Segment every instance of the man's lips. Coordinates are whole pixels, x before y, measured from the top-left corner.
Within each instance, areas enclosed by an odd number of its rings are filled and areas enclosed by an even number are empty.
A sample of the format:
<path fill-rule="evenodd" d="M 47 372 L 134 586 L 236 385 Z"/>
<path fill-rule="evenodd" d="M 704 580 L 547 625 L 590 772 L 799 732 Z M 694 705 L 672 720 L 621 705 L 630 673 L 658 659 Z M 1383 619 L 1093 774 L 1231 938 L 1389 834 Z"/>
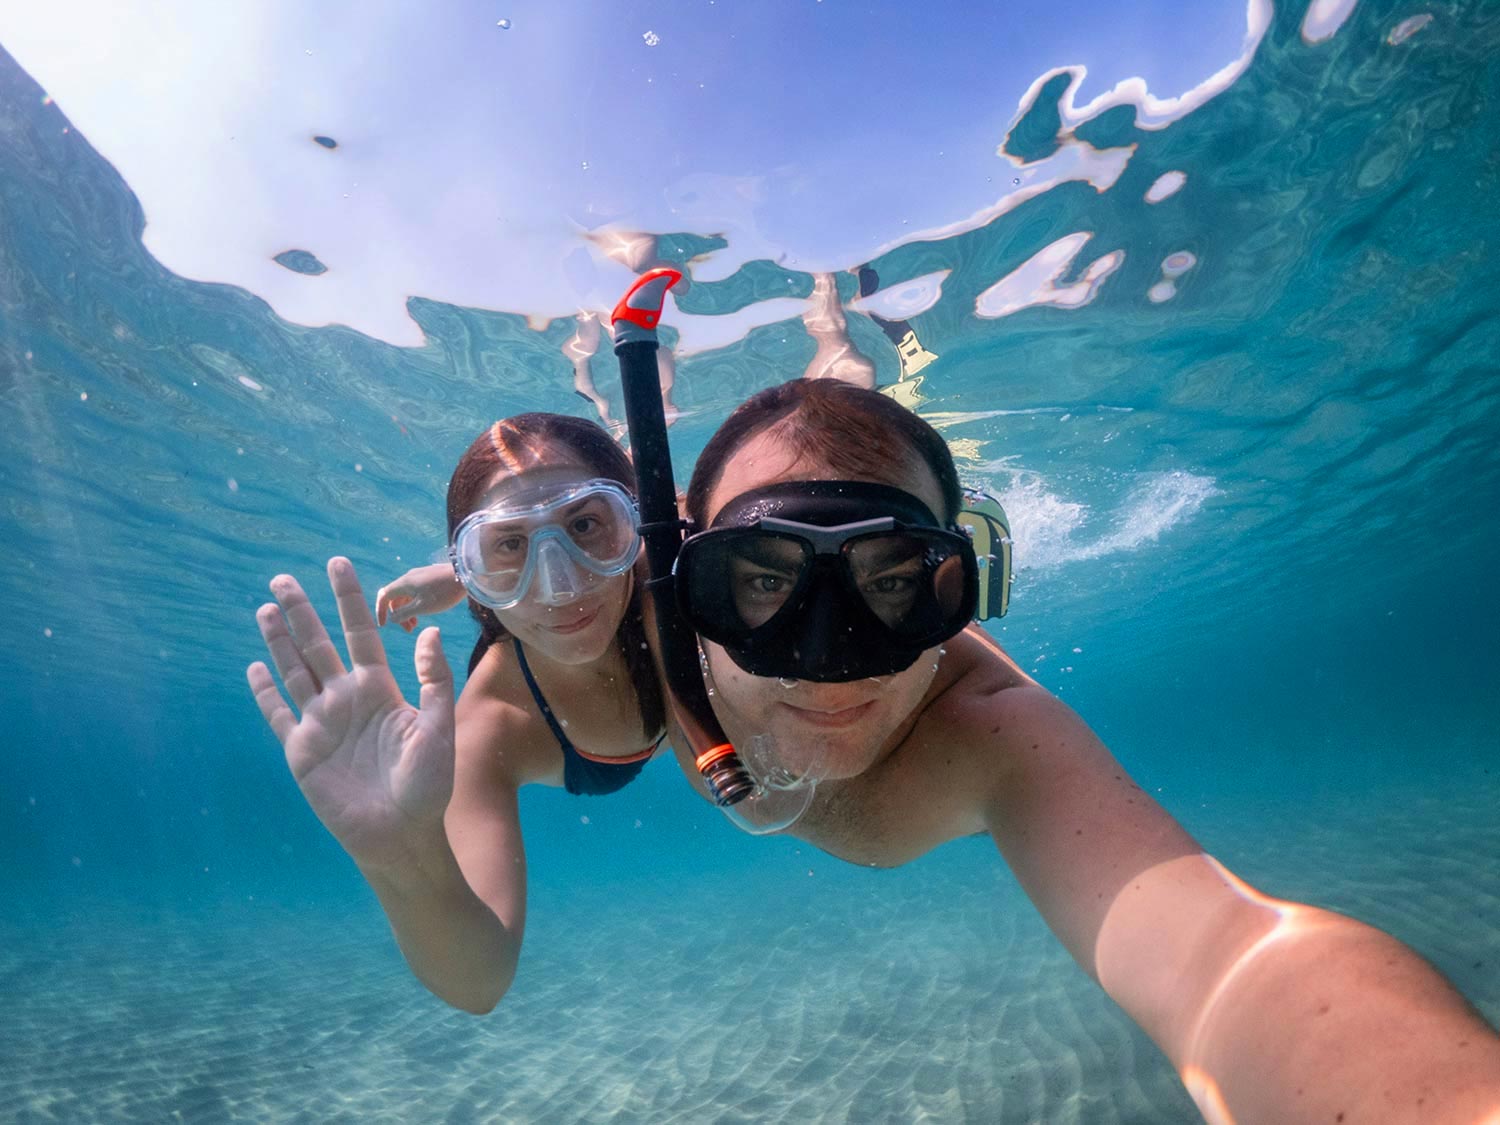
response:
<path fill-rule="evenodd" d="M 799 706 L 788 703 L 781 704 L 790 710 L 798 720 L 809 725 L 827 729 L 837 729 L 853 725 L 865 718 L 875 707 L 877 701 L 872 700 L 847 707 L 832 709 L 821 709 Z"/>
<path fill-rule="evenodd" d="M 597 608 L 575 619 L 562 624 L 551 624 L 543 626 L 552 632 L 566 635 L 579 632 L 587 628 L 599 615 L 601 609 Z"/>

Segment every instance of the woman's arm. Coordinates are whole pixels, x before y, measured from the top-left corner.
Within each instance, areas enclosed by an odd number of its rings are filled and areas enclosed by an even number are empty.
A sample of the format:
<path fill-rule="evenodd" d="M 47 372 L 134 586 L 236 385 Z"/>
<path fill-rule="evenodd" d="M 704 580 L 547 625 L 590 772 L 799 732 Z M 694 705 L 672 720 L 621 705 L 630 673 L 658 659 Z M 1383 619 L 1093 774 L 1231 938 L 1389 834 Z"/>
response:
<path fill-rule="evenodd" d="M 513 978 L 524 922 L 525 879 L 515 796 L 528 760 L 525 716 L 484 692 L 493 677 L 472 676 L 455 713 L 452 678 L 435 629 L 426 629 L 417 641 L 415 659 L 421 689 L 420 710 L 406 703 L 389 669 L 383 646 L 353 567 L 345 558 L 334 558 L 328 568 L 351 662 L 347 667 L 299 583 L 285 574 L 271 582 L 277 602 L 260 607 L 256 618 L 287 695 L 283 697 L 264 662 L 251 665 L 246 677 L 263 715 L 283 747 L 288 765 L 308 804 L 357 865 L 381 900 L 403 953 L 419 979 L 440 998 L 467 1011 L 484 1012 L 495 1006 Z"/>
<path fill-rule="evenodd" d="M 425 864 L 412 862 L 372 880 L 409 967 L 430 991 L 453 1006 L 480 1015 L 497 1005 L 513 981 L 524 935 L 527 889 L 524 844 L 519 818 L 518 789 L 525 784 L 546 780 L 558 769 L 555 742 L 539 720 L 506 698 L 504 664 L 509 650 L 501 647 L 489 649 L 467 682 L 456 708 L 456 760 L 452 796 L 444 814 L 442 840 L 433 839 Z"/>

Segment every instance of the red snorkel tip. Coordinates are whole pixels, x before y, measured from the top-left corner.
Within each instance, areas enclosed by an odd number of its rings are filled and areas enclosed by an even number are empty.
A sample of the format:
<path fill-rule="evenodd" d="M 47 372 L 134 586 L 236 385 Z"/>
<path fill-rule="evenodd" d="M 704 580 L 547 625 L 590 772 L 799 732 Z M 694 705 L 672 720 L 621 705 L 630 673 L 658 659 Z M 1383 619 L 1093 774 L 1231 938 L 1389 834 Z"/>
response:
<path fill-rule="evenodd" d="M 611 323 L 630 336 L 629 325 L 648 333 L 653 332 L 659 322 L 667 291 L 683 278 L 682 271 L 669 267 L 658 267 L 641 275 L 627 291 L 611 313 Z"/>

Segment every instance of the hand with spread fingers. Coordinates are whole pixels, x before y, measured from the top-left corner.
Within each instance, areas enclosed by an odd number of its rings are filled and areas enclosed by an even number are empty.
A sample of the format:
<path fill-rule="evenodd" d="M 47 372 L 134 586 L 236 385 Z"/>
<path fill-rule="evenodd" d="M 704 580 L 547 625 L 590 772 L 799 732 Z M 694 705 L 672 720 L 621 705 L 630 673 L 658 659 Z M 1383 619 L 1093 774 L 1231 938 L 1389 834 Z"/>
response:
<path fill-rule="evenodd" d="M 453 567 L 448 563 L 437 563 L 410 569 L 396 580 L 378 589 L 376 599 L 376 620 L 381 627 L 393 620 L 409 633 L 416 627 L 418 617 L 443 612 L 461 603 L 465 596 L 464 588 L 455 575 Z"/>
<path fill-rule="evenodd" d="M 264 605 L 257 612 L 258 625 L 291 704 L 283 697 L 265 663 L 256 662 L 247 669 L 248 682 L 263 715 L 284 748 L 289 767 L 313 811 L 360 866 L 377 868 L 403 861 L 417 842 L 443 831 L 443 815 L 452 794 L 454 771 L 454 698 L 452 674 L 442 650 L 438 628 L 425 629 L 416 642 L 415 663 L 420 685 L 420 710 L 406 703 L 390 670 L 376 625 L 350 560 L 336 557 L 327 566 L 352 665 L 348 669 L 301 586 L 290 575 L 278 575 L 270 585 L 277 602 Z"/>

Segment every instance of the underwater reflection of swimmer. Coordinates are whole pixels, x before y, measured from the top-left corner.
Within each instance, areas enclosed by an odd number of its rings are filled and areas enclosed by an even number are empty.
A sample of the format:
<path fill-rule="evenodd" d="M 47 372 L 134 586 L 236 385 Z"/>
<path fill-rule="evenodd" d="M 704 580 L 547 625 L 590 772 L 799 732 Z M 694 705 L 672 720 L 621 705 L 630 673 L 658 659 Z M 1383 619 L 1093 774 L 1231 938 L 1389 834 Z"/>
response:
<path fill-rule="evenodd" d="M 831 378 L 869 389 L 877 389 L 876 365 L 854 345 L 848 330 L 847 315 L 833 274 L 817 273 L 813 275 L 813 287 L 802 319 L 808 333 L 816 345 L 816 352 L 802 376 L 810 379 Z M 921 371 L 939 357 L 924 347 L 909 322 L 888 320 L 872 312 L 865 312 L 892 342 L 899 364 L 899 377 L 896 383 L 878 389 L 913 410 L 920 404 Z M 879 289 L 878 274 L 867 264 L 853 271 L 859 279 L 859 296 L 869 296 Z"/>
<path fill-rule="evenodd" d="M 591 363 L 607 330 L 608 317 L 595 312 L 577 313 L 575 333 L 563 344 L 562 351 L 574 367 L 574 392 L 593 405 L 603 424 L 614 434 L 623 429 L 623 424 L 612 415 L 608 401 L 597 388 L 592 374 Z M 663 347 L 657 353 L 658 378 L 668 425 L 676 421 L 679 412 L 671 398 L 675 383 L 676 361 L 671 349 Z"/>
<path fill-rule="evenodd" d="M 848 334 L 847 323 L 834 276 L 828 273 L 816 273 L 807 308 L 802 317 L 805 328 L 816 345 L 816 352 L 802 376 L 809 379 L 831 378 L 869 388 L 875 387 L 876 376 L 874 364 L 855 347 Z"/>
<path fill-rule="evenodd" d="M 591 371 L 590 361 L 597 352 L 603 330 L 597 313 L 582 311 L 575 316 L 575 332 L 562 346 L 563 354 L 568 358 L 574 369 L 574 392 L 593 405 L 603 425 L 613 433 L 622 425 L 612 414 L 608 401 L 598 390 Z"/>
<path fill-rule="evenodd" d="M 909 409 L 915 409 L 921 402 L 920 388 L 923 378 L 918 374 L 940 357 L 923 347 L 915 330 L 907 320 L 890 320 L 872 312 L 866 312 L 871 320 L 880 327 L 895 348 L 900 366 L 899 382 L 881 390 Z M 868 263 L 854 269 L 859 282 L 859 297 L 869 297 L 880 289 L 878 273 Z"/>
<path fill-rule="evenodd" d="M 462 696 L 454 703 L 452 678 L 435 628 L 422 631 L 414 656 L 421 688 L 419 710 L 402 700 L 353 567 L 343 558 L 328 564 L 352 666 L 348 670 L 296 579 L 283 574 L 271 582 L 276 603 L 260 607 L 257 622 L 294 710 L 287 705 L 263 662 L 248 668 L 249 684 L 310 806 L 355 862 L 378 896 L 411 970 L 435 995 L 473 1013 L 491 1010 L 513 980 L 525 923 L 525 863 L 516 792 L 524 784 L 562 785 L 572 793 L 610 794 L 632 781 L 662 742 L 664 704 L 649 655 L 633 567 L 640 547 L 630 461 L 612 439 L 590 421 L 535 413 L 497 422 L 468 448 L 447 490 L 451 563 L 438 575 L 410 573 L 378 595 L 378 612 L 411 627 L 416 615 L 452 606 L 466 596 L 481 629 Z"/>
<path fill-rule="evenodd" d="M 613 333 L 608 309 L 581 311 L 578 316 L 579 331 L 564 345 L 564 352 L 573 364 L 575 372 L 575 391 L 595 405 L 605 425 L 613 430 L 619 425 L 608 415 L 608 404 L 595 388 L 589 362 L 597 352 L 603 333 Z M 638 274 L 674 264 L 661 256 L 659 236 L 642 232 L 611 230 L 590 232 L 588 239 L 608 257 Z M 679 412 L 671 400 L 676 376 L 676 358 L 668 347 L 658 349 L 657 361 L 658 377 L 668 426 L 677 420 Z M 691 278 L 682 267 L 682 276 L 676 287 L 680 295 L 691 290 Z"/>

